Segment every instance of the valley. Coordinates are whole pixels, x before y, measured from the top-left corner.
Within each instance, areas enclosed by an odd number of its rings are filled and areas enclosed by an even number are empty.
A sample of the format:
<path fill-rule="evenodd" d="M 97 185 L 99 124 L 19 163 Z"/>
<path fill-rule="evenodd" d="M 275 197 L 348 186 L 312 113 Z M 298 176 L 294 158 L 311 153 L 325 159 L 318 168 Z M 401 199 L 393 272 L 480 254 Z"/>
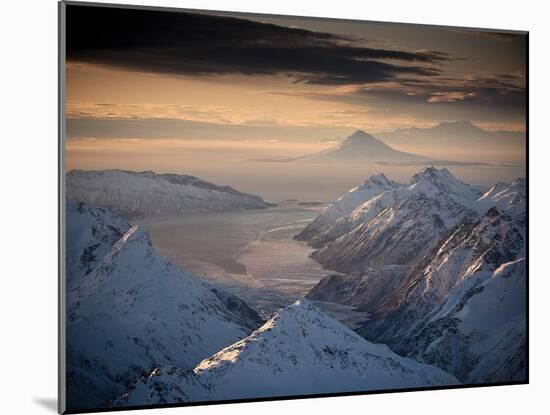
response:
<path fill-rule="evenodd" d="M 205 212 L 174 216 L 153 217 L 132 221 L 147 230 L 157 251 L 168 258 L 174 263 L 189 270 L 195 275 L 225 289 L 241 298 L 266 318 L 278 309 L 295 301 L 304 295 L 328 273 L 319 263 L 308 256 L 314 251 L 304 242 L 292 238 L 318 215 L 325 206 L 306 207 L 300 206 L 298 201 L 290 201 L 268 209 L 225 212 Z"/>

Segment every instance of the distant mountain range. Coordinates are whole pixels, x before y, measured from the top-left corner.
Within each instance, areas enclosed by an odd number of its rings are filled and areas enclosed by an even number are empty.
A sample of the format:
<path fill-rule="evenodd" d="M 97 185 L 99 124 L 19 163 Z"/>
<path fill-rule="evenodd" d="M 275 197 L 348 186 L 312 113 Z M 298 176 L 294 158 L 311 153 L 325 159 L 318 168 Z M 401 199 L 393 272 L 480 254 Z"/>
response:
<path fill-rule="evenodd" d="M 441 146 L 447 145 L 450 146 L 460 145 L 465 146 L 478 146 L 482 144 L 497 146 L 516 147 L 524 141 L 526 136 L 525 132 L 507 131 L 492 131 L 481 128 L 468 121 L 460 120 L 462 121 L 442 122 L 432 127 L 423 128 L 413 127 L 399 129 L 389 132 L 377 133 L 378 136 L 393 145 L 405 144 L 408 140 L 420 145 Z"/>
<path fill-rule="evenodd" d="M 387 132 L 377 133 L 377 137 L 392 146 L 399 148 L 412 148 L 423 154 L 438 154 L 435 158 L 449 160 L 456 160 L 458 151 L 464 155 L 462 161 L 494 163 L 525 163 L 527 141 L 525 132 L 507 131 L 490 131 L 479 127 L 468 121 L 455 121 L 453 122 L 443 122 L 432 127 L 424 128 L 410 127 Z"/>
<path fill-rule="evenodd" d="M 369 318 L 356 330 L 367 339 L 389 345 L 394 351 L 418 361 L 433 364 L 453 374 L 461 381 L 471 383 L 517 381 L 524 380 L 526 375 L 525 291 L 526 283 L 525 242 L 526 222 L 526 182 L 521 177 L 510 184 L 497 184 L 484 194 L 457 179 L 448 170 L 429 167 L 414 175 L 407 184 L 394 183 L 381 175 L 373 176 L 334 202 L 297 236 L 318 248 L 312 256 L 327 267 L 341 273 L 324 278 L 308 293 L 308 298 L 317 301 L 332 302 L 354 307 L 369 314 Z"/>
<path fill-rule="evenodd" d="M 240 192 L 228 186 L 219 186 L 189 175 L 169 174 L 157 174 L 152 171 L 145 171 L 139 172 L 120 170 L 107 170 L 95 171 L 73 170 L 66 174 L 66 188 L 67 196 L 94 206 L 106 207 L 111 208 L 127 217 L 178 214 L 192 212 L 238 210 L 251 209 L 263 209 L 273 205 L 266 202 L 258 196 Z"/>

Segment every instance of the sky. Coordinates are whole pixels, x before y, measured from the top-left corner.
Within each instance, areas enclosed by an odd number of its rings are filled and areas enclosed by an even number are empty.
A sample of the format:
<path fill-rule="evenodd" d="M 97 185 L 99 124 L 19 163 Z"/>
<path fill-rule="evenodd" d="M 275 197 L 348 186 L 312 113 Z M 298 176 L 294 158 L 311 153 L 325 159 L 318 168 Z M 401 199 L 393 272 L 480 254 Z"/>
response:
<path fill-rule="evenodd" d="M 277 153 L 281 156 L 303 154 L 325 149 L 358 129 L 379 133 L 410 127 L 428 128 L 444 121 L 467 120 L 487 130 L 525 131 L 526 95 L 526 36 L 515 33 L 401 24 L 197 11 L 176 12 L 152 11 L 69 5 L 67 9 L 66 113 L 68 168 L 136 167 L 129 159 L 155 153 L 154 168 L 168 170 L 178 167 L 173 155 L 184 146 L 193 159 L 213 161 L 207 157 L 214 149 L 236 160 L 246 146 L 248 158 Z"/>

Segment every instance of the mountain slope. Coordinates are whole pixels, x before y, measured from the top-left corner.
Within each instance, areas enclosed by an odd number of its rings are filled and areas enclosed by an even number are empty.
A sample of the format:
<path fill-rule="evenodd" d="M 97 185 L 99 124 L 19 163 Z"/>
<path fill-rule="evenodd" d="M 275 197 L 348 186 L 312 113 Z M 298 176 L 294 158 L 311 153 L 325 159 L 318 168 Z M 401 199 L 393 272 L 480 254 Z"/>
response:
<path fill-rule="evenodd" d="M 294 239 L 309 241 L 312 245 L 316 245 L 315 238 L 323 233 L 339 219 L 348 215 L 365 202 L 381 194 L 381 193 L 401 187 L 398 183 L 390 180 L 382 173 L 371 176 L 360 185 L 350 190 L 344 195 L 333 202 L 322 212 L 302 231 Z"/>
<path fill-rule="evenodd" d="M 413 179 L 412 184 L 404 191 L 396 190 L 400 195 L 393 198 L 398 200 L 388 207 L 374 205 L 373 208 L 382 209 L 379 213 L 375 213 L 371 219 L 361 223 L 350 231 L 329 242 L 313 254 L 313 257 L 326 267 L 344 273 L 359 272 L 369 266 L 382 265 L 410 265 L 432 249 L 446 232 L 464 218 L 475 218 L 478 214 L 467 206 L 471 200 L 462 201 L 467 196 L 473 198 L 468 193 L 469 188 L 465 187 L 459 191 L 458 184 L 448 180 L 441 183 L 438 175 L 432 176 L 431 167 Z M 454 188 L 454 193 L 450 192 L 447 187 Z"/>
<path fill-rule="evenodd" d="M 417 387 L 454 385 L 459 383 L 454 377 L 433 366 L 425 365 L 399 356 L 389 350 L 386 346 L 370 343 L 345 326 L 322 313 L 307 300 L 303 299 L 281 310 L 264 325 L 249 336 L 202 361 L 194 368 L 195 379 L 188 373 L 170 368 L 157 378 L 148 379 L 135 386 L 125 398 L 125 402 L 138 402 L 144 399 L 158 399 L 158 391 L 164 391 L 162 398 L 170 402 L 184 401 L 190 397 L 184 390 L 178 390 L 177 385 L 184 384 L 195 400 L 222 400 L 317 394 Z"/>
<path fill-rule="evenodd" d="M 505 263 L 496 269 L 489 278 L 482 283 L 468 290 L 458 289 L 453 292 L 440 310 L 429 315 L 416 336 L 407 340 L 408 356 L 417 360 L 436 365 L 454 374 L 465 382 L 474 383 L 521 381 L 526 380 L 526 272 L 525 259 L 521 258 L 516 261 Z"/>
<path fill-rule="evenodd" d="M 472 223 L 465 221 L 457 226 L 450 234 L 448 238 L 442 240 L 436 252 L 421 273 L 420 272 L 410 284 L 414 288 L 410 295 L 427 299 L 431 302 L 440 302 L 448 296 L 453 289 L 465 280 L 473 276 L 484 279 L 502 264 L 515 260 L 525 255 L 524 224 L 522 220 L 516 220 L 493 207 L 478 220 Z"/>
<path fill-rule="evenodd" d="M 495 205 L 508 214 L 521 215 L 525 210 L 526 196 L 524 179 L 518 179 L 509 185 L 498 185 L 484 194 L 475 188 L 457 179 L 446 169 L 428 167 L 413 176 L 407 185 L 400 185 L 392 182 L 392 186 L 380 187 L 362 195 L 354 189 L 333 203 L 295 238 L 307 241 L 312 246 L 319 249 L 312 256 L 326 267 L 343 273 L 360 272 L 366 267 L 380 265 L 411 265 L 432 249 L 447 231 L 463 220 L 472 221 Z M 356 197 L 346 204 L 347 209 L 338 214 L 337 206 L 351 195 L 364 196 Z"/>
<path fill-rule="evenodd" d="M 66 177 L 67 196 L 94 206 L 108 207 L 128 216 L 144 216 L 178 214 L 190 212 L 236 210 L 249 209 L 261 209 L 271 206 L 257 196 L 239 192 L 228 186 L 218 186 L 192 176 L 172 174 L 156 174 L 152 171 L 136 172 L 120 170 L 86 171 L 78 170 L 71 170 Z"/>
<path fill-rule="evenodd" d="M 129 223 L 108 209 L 92 207 L 71 199 L 67 199 L 66 206 L 66 262 L 67 284 L 69 288 L 79 279 L 90 273 L 111 249 L 112 245 L 124 235 L 130 228 Z"/>
<path fill-rule="evenodd" d="M 102 406 L 123 392 L 130 383 L 159 365 L 176 365 L 183 368 L 192 368 L 202 359 L 245 336 L 261 324 L 261 319 L 239 299 L 214 288 L 185 271 L 176 267 L 155 252 L 145 231 L 133 226 L 113 245 L 110 250 L 84 278 L 80 278 L 67 293 L 67 376 L 69 409 L 82 409 Z M 85 207 L 97 218 L 104 213 L 107 221 L 113 219 L 107 210 Z"/>
<path fill-rule="evenodd" d="M 322 313 L 308 301 L 303 299 L 281 311 L 266 324 L 246 338 L 201 362 L 194 370 L 204 384 L 208 385 L 219 399 L 278 396 L 301 394 L 330 393 L 420 386 L 456 384 L 456 379 L 435 367 L 421 365 L 392 353 L 386 346 L 369 343 L 345 326 Z M 255 380 L 252 385 L 246 380 L 253 376 Z"/>
<path fill-rule="evenodd" d="M 518 178 L 510 184 L 502 183 L 497 183 L 481 196 L 478 201 L 480 205 L 484 207 L 493 206 L 497 207 L 503 211 L 514 214 L 520 214 L 525 213 L 527 196 L 526 181 L 524 178 Z"/>
<path fill-rule="evenodd" d="M 337 148 L 320 153 L 300 158 L 299 160 L 308 160 L 318 162 L 340 162 L 361 161 L 372 162 L 395 163 L 425 162 L 430 160 L 430 158 L 417 155 L 396 150 L 373 136 L 361 130 L 357 130 L 350 136 L 345 139 Z"/>
<path fill-rule="evenodd" d="M 408 186 L 384 192 L 361 205 L 348 215 L 325 227 L 322 236 L 312 240 L 320 241 L 323 236 L 327 242 L 312 255 L 324 265 L 347 275 L 331 275 L 320 281 L 308 294 L 308 298 L 350 306 L 369 314 L 369 318 L 356 331 L 370 341 L 387 344 L 399 354 L 440 367 L 466 382 L 504 382 L 525 379 L 525 288 L 526 204 L 525 181 L 520 178 L 509 185 L 496 185 L 484 194 L 458 181 L 448 171 L 429 168 L 414 176 Z M 495 319 L 494 312 L 507 317 L 509 310 L 515 310 L 509 321 Z M 517 281 L 511 290 L 501 281 Z M 466 313 L 468 317 L 470 329 L 463 325 Z M 381 206 L 380 199 L 389 201 L 389 206 Z M 520 275 L 508 279 L 503 275 Z M 340 236 L 334 229 L 344 232 Z"/>
<path fill-rule="evenodd" d="M 503 285 L 497 284 L 493 278 L 501 274 L 502 270 L 507 269 L 525 279 L 525 223 L 520 219 L 515 219 L 492 208 L 482 217 L 473 223 L 463 222 L 449 232 L 448 236 L 405 277 L 396 297 L 396 304 L 391 312 L 379 315 L 363 324 L 357 331 L 370 340 L 386 343 L 400 354 L 436 365 L 452 373 L 463 381 L 480 382 L 487 377 L 487 373 L 474 375 L 478 362 L 491 358 L 497 345 L 496 339 L 491 348 L 477 351 L 474 359 L 472 354 L 476 344 L 490 338 L 492 329 L 499 329 L 495 319 L 483 320 L 495 310 L 504 316 L 512 309 L 516 310 L 525 296 L 524 290 L 498 291 Z M 464 310 L 470 310 L 470 299 L 487 289 L 486 284 L 490 284 L 497 301 L 483 303 L 486 308 L 476 301 L 478 311 L 469 314 L 471 319 L 478 319 L 476 333 L 470 332 L 459 339 L 455 338 L 460 320 Z M 506 355 L 518 349 L 513 344 L 504 342 L 507 324 L 502 323 L 499 331 L 500 355 Z M 525 327 L 523 316 L 518 318 L 513 330 L 517 341 Z M 507 381 L 505 368 L 497 365 L 490 369 L 500 373 L 501 378 L 492 377 L 493 381 Z M 504 264 L 512 264 L 503 268 Z"/>
<path fill-rule="evenodd" d="M 385 265 L 383 266 L 369 267 L 362 272 L 350 275 L 336 274 L 330 275 L 324 278 L 308 292 L 307 298 L 313 300 L 340 304 L 354 307 L 357 311 L 361 311 L 369 313 L 379 313 L 391 300 L 399 291 L 403 283 L 404 279 L 410 271 L 408 267 L 396 265 Z"/>
<path fill-rule="evenodd" d="M 354 189 L 333 203 L 312 222 L 302 233 L 298 234 L 296 238 L 308 241 L 311 246 L 319 248 L 354 230 L 359 226 L 367 223 L 372 220 L 383 211 L 412 198 L 429 200 L 444 198 L 440 204 L 462 206 L 470 210 L 478 210 L 477 199 L 481 196 L 481 192 L 467 184 L 458 180 L 446 169 L 437 169 L 429 166 L 413 176 L 407 185 L 391 182 L 391 186 L 379 187 L 368 193 L 360 194 L 346 204 L 347 208 L 340 215 L 336 215 L 332 206 L 339 207 L 340 201 L 346 201 L 352 195 L 359 192 Z"/>

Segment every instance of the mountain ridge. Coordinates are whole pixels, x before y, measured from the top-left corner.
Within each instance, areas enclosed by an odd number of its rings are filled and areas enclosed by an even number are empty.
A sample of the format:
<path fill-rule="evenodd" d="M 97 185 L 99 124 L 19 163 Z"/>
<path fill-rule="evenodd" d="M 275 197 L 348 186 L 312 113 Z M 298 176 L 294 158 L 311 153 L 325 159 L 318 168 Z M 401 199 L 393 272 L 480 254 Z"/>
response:
<path fill-rule="evenodd" d="M 516 164 L 520 162 L 525 165 L 526 145 L 526 133 L 521 131 L 497 131 L 487 130 L 476 125 L 469 121 L 461 120 L 455 121 L 442 122 L 431 127 L 408 127 L 376 134 L 388 144 L 400 148 L 414 148 L 426 154 L 434 154 L 433 157 L 439 159 L 455 159 L 457 151 L 465 153 L 465 159 L 481 163 L 498 164 Z"/>
<path fill-rule="evenodd" d="M 339 303 L 369 314 L 364 323 L 353 326 L 359 334 L 371 341 L 387 344 L 398 354 L 440 367 L 467 383 L 500 382 L 525 379 L 525 307 L 520 307 L 525 296 L 526 194 L 526 180 L 519 178 L 509 184 L 499 183 L 484 193 L 461 182 L 445 169 L 426 168 L 412 177 L 407 186 L 382 192 L 359 204 L 351 213 L 337 219 L 332 226 L 319 229 L 325 237 L 308 233 L 308 240 L 321 245 L 312 255 L 325 266 L 341 273 L 323 278 L 306 296 L 314 300 Z M 511 322 L 497 320 L 494 313 L 506 314 L 511 308 L 515 313 Z M 483 326 L 484 316 L 493 322 L 491 326 Z M 413 229 L 413 239 L 409 239 L 405 229 Z M 514 289 L 499 281 L 514 281 Z M 467 307 L 475 307 L 476 311 L 466 315 Z M 506 362 L 513 362 L 509 370 Z M 477 301 L 486 297 L 488 302 Z M 378 207 L 380 201 L 387 202 Z"/>
<path fill-rule="evenodd" d="M 142 171 L 138 172 L 126 170 L 112 169 L 108 170 L 70 170 L 66 176 L 67 196 L 90 205 L 111 208 L 118 213 L 131 218 L 136 217 L 177 214 L 193 212 L 256 209 L 264 209 L 274 205 L 266 202 L 258 196 L 240 192 L 228 186 L 219 186 L 193 176 L 176 174 L 158 174 L 152 171 Z"/>
<path fill-rule="evenodd" d="M 280 310 L 264 325 L 245 338 L 225 348 L 199 363 L 192 372 L 183 372 L 175 368 L 167 369 L 165 375 L 145 379 L 128 392 L 119 403 L 139 402 L 161 392 L 166 402 L 184 402 L 189 399 L 196 401 L 239 399 L 362 391 L 393 388 L 408 388 L 418 386 L 455 385 L 460 383 L 453 376 L 433 366 L 421 364 L 393 353 L 387 346 L 370 343 L 339 322 L 329 317 L 304 298 Z M 182 384 L 189 385 L 191 397 L 177 387 Z"/>
<path fill-rule="evenodd" d="M 160 364 L 190 368 L 207 356 L 247 335 L 263 322 L 258 315 L 239 299 L 211 286 L 157 254 L 146 231 L 140 226 L 128 226 L 128 230 L 114 243 L 103 257 L 93 261 L 91 271 L 77 274 L 67 292 L 67 380 L 69 409 L 97 408 L 120 395 L 134 381 Z M 112 212 L 79 204 L 81 208 L 68 211 L 68 224 L 90 223 L 89 217 L 98 218 L 105 217 L 110 224 Z M 78 260 L 79 255 L 71 257 Z"/>

